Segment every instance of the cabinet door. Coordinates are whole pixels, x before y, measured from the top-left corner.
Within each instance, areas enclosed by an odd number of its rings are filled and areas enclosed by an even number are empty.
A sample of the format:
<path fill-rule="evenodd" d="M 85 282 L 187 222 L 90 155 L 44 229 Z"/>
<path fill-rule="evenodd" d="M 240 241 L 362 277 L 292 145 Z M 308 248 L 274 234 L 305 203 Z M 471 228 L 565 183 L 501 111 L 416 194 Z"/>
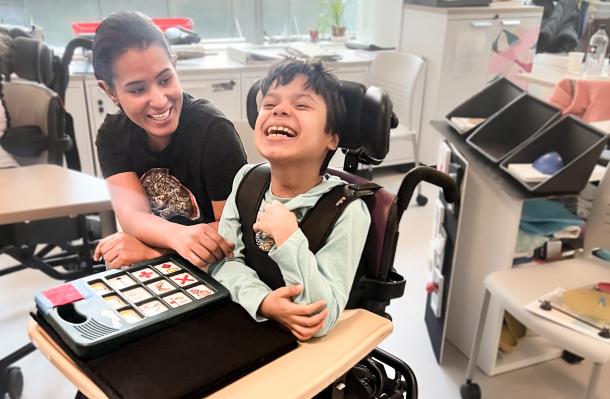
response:
<path fill-rule="evenodd" d="M 101 126 L 107 114 L 110 114 L 118 112 L 118 108 L 98 86 L 96 80 L 92 79 L 85 80 L 85 89 L 87 100 L 87 105 L 89 112 L 89 122 L 91 138 L 91 151 L 95 169 L 95 175 L 101 177 L 101 171 L 97 155 L 97 150 L 95 145 L 95 141 L 99 127 Z"/>
<path fill-rule="evenodd" d="M 93 152 L 93 145 L 90 133 L 89 123 L 87 111 L 87 105 L 85 99 L 85 94 L 84 81 L 82 76 L 72 76 L 67 88 L 65 102 L 66 110 L 72 115 L 74 123 L 74 129 L 77 149 L 78 149 L 82 172 L 95 176 L 95 170 Z"/>
<path fill-rule="evenodd" d="M 241 106 L 240 95 L 241 91 L 240 84 L 240 78 L 238 74 L 228 74 L 220 78 L 214 78 L 208 79 L 202 74 L 201 79 L 181 79 L 183 90 L 196 98 L 207 99 L 217 107 L 231 120 L 238 120 L 241 116 Z"/>
<path fill-rule="evenodd" d="M 506 15 L 502 16 L 494 22 L 491 45 L 491 52 L 488 66 L 487 79 L 489 81 L 499 76 L 510 78 L 521 72 L 531 72 L 533 64 L 534 55 L 540 27 L 540 17 L 534 16 L 523 17 Z"/>

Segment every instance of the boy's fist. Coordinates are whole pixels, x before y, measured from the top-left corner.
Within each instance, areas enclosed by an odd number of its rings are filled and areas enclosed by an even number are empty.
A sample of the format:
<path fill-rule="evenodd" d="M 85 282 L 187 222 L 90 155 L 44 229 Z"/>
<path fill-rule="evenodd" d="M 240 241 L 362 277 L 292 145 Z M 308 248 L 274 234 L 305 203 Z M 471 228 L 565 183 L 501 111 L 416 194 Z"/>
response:
<path fill-rule="evenodd" d="M 287 207 L 276 200 L 264 206 L 264 210 L 258 214 L 257 221 L 253 226 L 255 232 L 259 231 L 269 236 L 272 236 L 277 247 L 278 247 L 298 229 L 298 222 L 296 216 Z"/>

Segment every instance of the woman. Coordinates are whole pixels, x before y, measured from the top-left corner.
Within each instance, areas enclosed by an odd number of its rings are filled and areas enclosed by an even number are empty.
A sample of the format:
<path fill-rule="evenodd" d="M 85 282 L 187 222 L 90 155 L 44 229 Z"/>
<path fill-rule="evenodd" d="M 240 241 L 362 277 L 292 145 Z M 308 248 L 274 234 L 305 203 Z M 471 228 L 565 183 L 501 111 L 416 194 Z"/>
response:
<path fill-rule="evenodd" d="M 214 106 L 206 100 L 197 100 L 183 92 L 175 70 L 174 59 L 162 32 L 149 18 L 138 12 L 119 12 L 106 17 L 96 32 L 93 47 L 93 65 L 98 84 L 122 111 L 113 115 L 108 115 L 99 130 L 96 142 L 101 169 L 108 186 L 114 210 L 123 230 L 102 240 L 95 250 L 94 259 L 103 258 L 109 266 L 115 268 L 158 256 L 173 250 L 200 268 L 232 255 L 233 244 L 226 241 L 217 232 L 217 226 L 235 174 L 246 162 L 244 150 L 232 123 Z"/>

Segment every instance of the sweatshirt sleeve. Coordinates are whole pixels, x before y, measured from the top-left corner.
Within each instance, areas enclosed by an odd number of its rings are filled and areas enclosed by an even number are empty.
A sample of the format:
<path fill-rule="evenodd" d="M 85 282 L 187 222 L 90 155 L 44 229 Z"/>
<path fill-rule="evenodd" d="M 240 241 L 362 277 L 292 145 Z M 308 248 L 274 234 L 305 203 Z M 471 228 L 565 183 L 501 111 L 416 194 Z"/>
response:
<path fill-rule="evenodd" d="M 267 319 L 258 314 L 258 309 L 262 301 L 272 290 L 260 280 L 256 272 L 245 264 L 244 250 L 239 215 L 235 199 L 235 193 L 244 175 L 252 165 L 246 165 L 239 170 L 235 177 L 231 193 L 227 199 L 219 225 L 219 234 L 235 245 L 233 258 L 227 258 L 209 267 L 209 274 L 228 289 L 234 302 L 239 303 L 256 321 L 263 321 Z"/>
<path fill-rule="evenodd" d="M 302 231 L 298 228 L 279 248 L 274 246 L 268 255 L 278 264 L 287 285 L 302 284 L 304 288 L 302 293 L 292 300 L 296 303 L 309 304 L 324 299 L 329 312 L 323 328 L 315 336 L 324 336 L 335 324 L 346 305 L 353 281 L 363 250 L 370 224 L 370 215 L 364 202 L 358 199 L 347 206 L 335 224 L 333 230 L 324 246 L 315 255 L 308 249 L 308 242 Z"/>

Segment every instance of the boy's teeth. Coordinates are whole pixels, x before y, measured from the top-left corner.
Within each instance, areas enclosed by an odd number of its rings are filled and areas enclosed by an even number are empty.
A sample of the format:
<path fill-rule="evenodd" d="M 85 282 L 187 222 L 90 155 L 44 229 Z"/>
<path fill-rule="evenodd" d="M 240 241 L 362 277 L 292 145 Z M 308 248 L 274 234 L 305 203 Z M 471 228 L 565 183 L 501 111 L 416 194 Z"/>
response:
<path fill-rule="evenodd" d="M 162 120 L 168 117 L 171 109 L 168 109 L 168 110 L 161 114 L 153 114 L 149 115 L 152 116 L 150 117 L 156 120 Z"/>
<path fill-rule="evenodd" d="M 282 126 L 270 126 L 267 130 L 267 134 L 270 135 L 283 136 L 287 136 L 292 137 L 296 135 L 294 131 L 293 131 L 289 128 Z"/>

